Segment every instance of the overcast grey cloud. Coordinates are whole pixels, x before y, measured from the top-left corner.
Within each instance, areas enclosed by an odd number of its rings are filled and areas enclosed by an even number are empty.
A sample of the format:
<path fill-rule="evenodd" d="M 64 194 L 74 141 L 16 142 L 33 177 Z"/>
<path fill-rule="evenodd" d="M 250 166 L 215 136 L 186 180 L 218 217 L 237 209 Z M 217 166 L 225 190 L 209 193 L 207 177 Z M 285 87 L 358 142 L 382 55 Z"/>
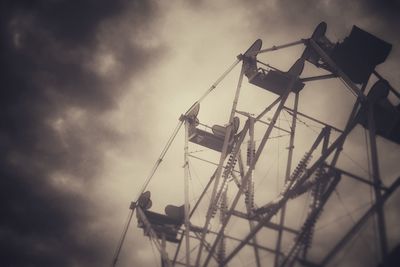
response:
<path fill-rule="evenodd" d="M 144 71 L 150 62 L 149 54 L 159 50 L 138 45 L 128 38 L 117 38 L 130 33 L 120 30 L 145 29 L 150 17 L 157 13 L 157 9 L 152 3 L 143 1 L 2 1 L 1 6 L 1 50 L 1 110 L 0 114 L 1 178 L 1 187 L 0 257 L 2 266 L 102 266 L 109 258 L 110 244 L 101 233 L 92 230 L 91 224 L 96 221 L 97 215 L 88 196 L 90 188 L 103 168 L 103 151 L 108 147 L 118 145 L 121 137 L 119 133 L 97 118 L 102 114 L 115 108 L 120 97 L 124 95 L 124 85 L 128 79 Z"/>

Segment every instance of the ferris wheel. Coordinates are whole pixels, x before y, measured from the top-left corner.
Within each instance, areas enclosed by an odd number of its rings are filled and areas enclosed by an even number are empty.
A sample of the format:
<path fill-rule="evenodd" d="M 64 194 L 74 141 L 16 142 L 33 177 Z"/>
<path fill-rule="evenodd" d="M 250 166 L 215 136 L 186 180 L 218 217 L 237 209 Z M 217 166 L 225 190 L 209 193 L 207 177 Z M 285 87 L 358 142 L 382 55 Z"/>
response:
<path fill-rule="evenodd" d="M 355 26 L 342 42 L 334 43 L 326 37 L 327 25 L 323 21 L 316 28 L 310 37 L 286 44 L 263 48 L 259 38 L 243 53 L 238 55 L 235 61 L 180 118 L 175 129 L 145 181 L 138 195 L 131 204 L 129 218 L 113 258 L 112 266 L 116 266 L 119 254 L 133 216 L 136 215 L 137 225 L 156 247 L 160 255 L 160 266 L 270 266 L 280 267 L 299 266 L 339 266 L 358 239 L 370 246 L 374 266 L 388 261 L 393 245 L 389 244 L 385 204 L 400 186 L 399 168 L 393 177 L 384 177 L 387 173 L 382 171 L 380 143 L 381 139 L 400 153 L 400 105 L 393 104 L 393 98 L 399 100 L 400 95 L 375 68 L 386 60 L 392 48 L 391 44 Z M 180 206 L 166 205 L 164 214 L 152 210 L 153 199 L 148 186 L 181 129 L 184 129 L 183 172 L 184 203 Z M 323 86 L 329 80 L 337 80 L 341 85 L 340 90 L 346 91 L 352 103 L 349 110 L 341 109 L 341 103 L 335 104 L 336 110 L 329 111 L 333 117 L 340 113 L 347 117 L 341 127 L 303 111 L 301 98 L 308 86 Z M 202 103 L 237 66 L 241 66 L 227 123 L 210 125 L 202 119 Z M 286 71 L 267 63 L 263 60 L 267 55 L 294 47 L 302 47 L 296 57 L 287 59 L 291 65 Z M 249 92 L 244 89 L 268 95 L 270 100 L 259 110 L 244 110 L 240 103 L 241 96 Z M 362 150 L 352 154 L 348 149 L 350 136 L 358 140 Z M 202 182 L 199 188 L 190 187 L 196 171 Z M 357 156 L 363 157 L 366 162 L 365 166 L 360 166 Z M 313 95 L 325 93 L 318 90 Z M 342 222 L 344 213 L 347 223 Z M 371 231 L 364 236 L 362 231 Z"/>

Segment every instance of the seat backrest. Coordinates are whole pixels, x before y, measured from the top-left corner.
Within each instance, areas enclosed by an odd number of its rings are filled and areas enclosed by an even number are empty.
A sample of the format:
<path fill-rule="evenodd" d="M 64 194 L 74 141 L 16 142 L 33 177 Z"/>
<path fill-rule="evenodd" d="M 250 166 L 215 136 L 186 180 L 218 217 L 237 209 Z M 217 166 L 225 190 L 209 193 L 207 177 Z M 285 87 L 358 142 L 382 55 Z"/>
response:
<path fill-rule="evenodd" d="M 217 137 L 222 139 L 225 137 L 227 130 L 227 126 L 215 125 L 212 128 L 213 134 Z M 237 133 L 238 130 L 240 125 L 240 120 L 238 117 L 234 117 L 233 120 L 232 124 L 233 126 L 232 130 L 231 135 L 232 136 Z"/>
<path fill-rule="evenodd" d="M 251 77 L 256 73 L 257 73 L 257 59 L 256 61 L 257 52 L 261 49 L 262 45 L 262 41 L 261 39 L 257 39 L 248 49 L 244 54 L 243 57 L 243 65 L 245 72 L 246 77 L 250 78 Z"/>
<path fill-rule="evenodd" d="M 177 221 L 179 221 L 183 223 L 184 217 L 184 205 L 180 206 L 168 205 L 165 208 L 165 214 L 169 217 Z"/>

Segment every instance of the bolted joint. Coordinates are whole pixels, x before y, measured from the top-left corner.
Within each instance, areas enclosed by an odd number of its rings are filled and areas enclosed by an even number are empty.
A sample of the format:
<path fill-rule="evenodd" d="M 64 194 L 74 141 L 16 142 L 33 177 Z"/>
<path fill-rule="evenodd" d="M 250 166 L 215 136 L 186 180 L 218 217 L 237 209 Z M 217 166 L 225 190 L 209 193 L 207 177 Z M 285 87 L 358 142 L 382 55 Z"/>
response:
<path fill-rule="evenodd" d="M 187 116 L 186 116 L 183 114 L 181 114 L 179 118 L 180 119 L 178 120 L 183 122 L 187 120 Z"/>

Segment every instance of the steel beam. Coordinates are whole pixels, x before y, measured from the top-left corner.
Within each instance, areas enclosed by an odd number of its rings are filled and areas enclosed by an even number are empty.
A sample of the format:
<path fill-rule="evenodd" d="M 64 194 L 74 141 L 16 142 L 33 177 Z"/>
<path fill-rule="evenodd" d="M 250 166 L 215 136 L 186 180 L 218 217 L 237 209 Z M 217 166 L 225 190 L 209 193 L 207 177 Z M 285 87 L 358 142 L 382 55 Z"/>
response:
<path fill-rule="evenodd" d="M 337 75 L 333 74 L 325 74 L 327 75 L 323 75 L 310 77 L 301 78 L 300 81 L 303 82 L 315 81 L 322 80 L 326 79 L 337 78 Z"/>
<path fill-rule="evenodd" d="M 277 231 L 281 231 L 279 230 L 285 231 L 292 234 L 296 234 L 296 235 L 300 232 L 296 230 L 285 226 L 281 226 L 278 224 L 271 222 L 265 222 L 263 226 L 270 229 Z M 233 212 L 232 210 L 232 215 L 247 220 L 251 220 L 257 222 L 261 221 L 260 220 L 260 218 L 256 217 L 250 217 L 246 214 L 242 212 L 234 210 Z"/>
<path fill-rule="evenodd" d="M 381 202 L 382 194 L 379 188 L 382 184 L 380 176 L 377 147 L 376 142 L 376 131 L 374 115 L 373 104 L 368 101 L 368 121 L 370 148 L 371 153 L 372 173 L 373 182 L 378 186 L 374 187 L 375 198 L 377 202 Z M 386 227 L 384 213 L 382 206 L 377 206 L 377 218 L 379 238 L 381 253 L 381 258 L 383 259 L 387 257 L 388 251 L 387 242 Z"/>
<path fill-rule="evenodd" d="M 381 185 L 379 185 L 364 178 L 349 172 L 344 170 L 337 167 L 332 166 L 328 164 L 325 164 L 325 166 L 342 174 L 358 181 L 373 187 L 376 187 L 380 189 L 381 190 L 385 190 L 389 189 L 385 186 Z"/>
<path fill-rule="evenodd" d="M 313 39 L 309 39 L 309 44 L 310 42 L 311 46 L 321 57 L 334 71 L 349 87 L 349 88 L 357 97 L 362 99 L 365 100 L 366 98 L 364 94 L 362 92 L 351 80 L 336 64 L 326 53 Z"/>
<path fill-rule="evenodd" d="M 293 156 L 294 145 L 297 115 L 299 99 L 299 93 L 295 93 L 295 97 L 293 110 L 290 137 L 288 151 L 288 157 L 284 182 L 286 183 L 290 178 Z M 278 234 L 276 242 L 276 252 L 280 251 L 281 249 L 281 245 L 283 234 L 282 228 L 283 228 L 285 220 L 286 206 L 284 204 L 280 213 Z M 277 253 L 275 255 L 274 262 L 274 266 L 277 267 L 279 264 L 280 255 Z"/>

